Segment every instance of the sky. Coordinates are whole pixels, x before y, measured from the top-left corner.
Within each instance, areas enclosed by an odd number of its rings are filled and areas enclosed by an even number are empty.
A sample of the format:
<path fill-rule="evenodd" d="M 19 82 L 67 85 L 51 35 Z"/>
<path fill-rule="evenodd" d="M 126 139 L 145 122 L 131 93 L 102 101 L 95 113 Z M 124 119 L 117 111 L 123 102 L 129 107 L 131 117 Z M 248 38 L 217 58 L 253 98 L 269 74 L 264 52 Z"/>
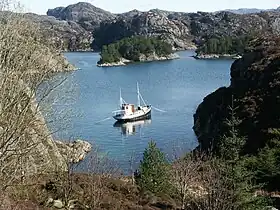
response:
<path fill-rule="evenodd" d="M 280 2 L 277 0 L 201 0 L 197 1 L 193 0 L 79 0 L 81 1 L 88 2 L 92 3 L 93 5 L 114 13 L 119 13 L 126 12 L 131 10 L 136 9 L 143 11 L 156 8 L 165 10 L 174 11 L 189 12 L 193 12 L 202 11 L 209 12 L 227 9 L 250 8 L 254 8 L 267 9 L 276 8 L 280 6 Z M 39 14 L 46 14 L 48 9 L 57 7 L 62 6 L 66 6 L 79 2 L 79 1 L 75 0 L 19 0 L 22 5 L 23 3 L 26 12 L 33 12 Z"/>

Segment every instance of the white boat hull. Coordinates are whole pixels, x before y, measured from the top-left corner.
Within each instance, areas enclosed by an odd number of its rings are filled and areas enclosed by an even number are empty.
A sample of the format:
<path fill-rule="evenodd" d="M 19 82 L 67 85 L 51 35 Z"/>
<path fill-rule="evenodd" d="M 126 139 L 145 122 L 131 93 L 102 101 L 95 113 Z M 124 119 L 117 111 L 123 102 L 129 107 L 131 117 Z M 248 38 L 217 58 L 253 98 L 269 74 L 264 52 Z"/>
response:
<path fill-rule="evenodd" d="M 147 107 L 142 107 L 142 109 L 141 110 L 137 110 L 135 113 L 128 115 L 117 115 L 113 116 L 115 120 L 119 121 L 120 122 L 128 122 L 140 120 L 147 119 L 151 118 L 151 106 L 145 106 Z"/>

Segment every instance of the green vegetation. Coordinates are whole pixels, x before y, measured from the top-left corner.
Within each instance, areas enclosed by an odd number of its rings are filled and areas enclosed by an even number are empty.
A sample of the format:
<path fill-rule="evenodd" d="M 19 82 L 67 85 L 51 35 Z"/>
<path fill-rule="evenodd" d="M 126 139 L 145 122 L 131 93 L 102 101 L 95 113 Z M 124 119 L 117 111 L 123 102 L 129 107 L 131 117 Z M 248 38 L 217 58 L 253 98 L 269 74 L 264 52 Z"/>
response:
<path fill-rule="evenodd" d="M 154 193 L 167 192 L 170 190 L 170 186 L 169 181 L 170 181 L 169 170 L 169 165 L 165 156 L 165 154 L 158 149 L 155 142 L 151 141 L 148 146 L 144 152 L 143 159 L 141 162 L 139 170 L 140 174 L 140 175 L 136 180 L 137 183 L 142 189 L 147 190 Z"/>
<path fill-rule="evenodd" d="M 257 182 L 263 184 L 265 188 L 269 191 L 279 191 L 280 187 L 280 133 L 280 129 L 270 129 L 270 135 L 273 135 L 272 140 L 270 140 L 264 148 L 260 150 L 258 154 L 255 156 L 250 157 L 247 164 L 249 168 L 253 171 L 254 171 L 254 175 Z"/>
<path fill-rule="evenodd" d="M 247 166 L 247 161 L 249 161 L 249 158 L 241 155 L 246 142 L 246 138 L 239 135 L 237 128 L 241 122 L 236 116 L 236 112 L 237 108 L 235 108 L 232 101 L 232 105 L 229 109 L 231 115 L 230 119 L 224 123 L 229 127 L 229 131 L 228 135 L 222 138 L 221 143 L 218 147 L 219 153 L 219 160 L 223 169 L 225 173 L 224 176 L 227 177 L 227 186 L 230 191 L 230 196 L 232 204 L 232 209 L 263 209 L 267 205 L 267 201 L 265 198 L 257 196 L 253 196 L 254 194 L 260 187 L 256 182 L 253 182 L 254 178 L 253 172 Z"/>
<path fill-rule="evenodd" d="M 256 180 L 256 177 L 261 177 L 263 181 L 269 181 L 273 180 L 275 185 L 279 179 L 280 164 L 276 164 L 280 149 L 269 150 L 270 155 L 264 154 L 269 152 L 266 150 L 261 152 L 259 156 L 254 158 L 242 155 L 242 151 L 246 142 L 246 138 L 239 135 L 237 127 L 241 122 L 235 115 L 236 108 L 230 108 L 231 117 L 225 123 L 229 128 L 229 133 L 223 137 L 216 149 L 217 151 L 206 154 L 199 152 L 195 154 L 187 154 L 184 159 L 180 159 L 168 164 L 163 153 L 159 151 L 154 142 L 151 142 L 144 153 L 143 161 L 141 161 L 139 175 L 137 179 L 137 183 L 142 190 L 151 192 L 157 195 L 161 192 L 176 200 L 180 200 L 183 210 L 187 206 L 191 209 L 207 209 L 211 210 L 219 209 L 224 210 L 228 209 L 237 210 L 265 209 L 265 207 L 269 205 L 270 201 L 266 196 L 256 196 L 256 192 L 264 189 L 262 183 Z M 257 165 L 247 164 L 253 162 Z M 257 175 L 261 173 L 264 177 Z M 265 165 L 268 160 L 269 164 Z M 248 167 L 249 165 L 254 167 Z"/>
<path fill-rule="evenodd" d="M 249 43 L 252 38 L 252 36 L 247 35 L 249 36 L 231 37 L 228 36 L 216 38 L 211 38 L 207 40 L 200 46 L 196 52 L 199 54 L 232 54 L 230 55 L 239 54 L 243 54 L 245 50 L 245 49 L 249 44 Z"/>
<path fill-rule="evenodd" d="M 106 63 L 111 63 L 120 61 L 121 57 L 132 61 L 139 61 L 141 54 L 148 56 L 154 53 L 159 56 L 166 56 L 172 53 L 172 46 L 169 44 L 159 39 L 159 38 L 152 37 L 134 36 L 136 37 L 125 38 L 115 43 L 103 46 L 101 53 L 101 58 L 99 62 L 97 63 L 101 64 Z"/>

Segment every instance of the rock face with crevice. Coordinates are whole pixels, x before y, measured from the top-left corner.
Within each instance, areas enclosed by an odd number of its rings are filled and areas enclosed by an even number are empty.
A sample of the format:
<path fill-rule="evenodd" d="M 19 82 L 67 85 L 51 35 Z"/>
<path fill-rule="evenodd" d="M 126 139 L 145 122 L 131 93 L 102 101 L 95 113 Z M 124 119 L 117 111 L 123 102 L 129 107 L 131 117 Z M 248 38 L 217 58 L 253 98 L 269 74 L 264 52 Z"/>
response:
<path fill-rule="evenodd" d="M 245 152 L 250 153 L 258 152 L 256 151 L 261 148 L 272 138 L 270 132 L 273 128 L 280 129 L 280 98 L 279 94 L 280 90 L 280 40 L 279 36 L 271 36 L 258 39 L 254 41 L 251 48 L 249 48 L 243 58 L 235 61 L 231 68 L 231 85 L 228 87 L 224 87 L 209 95 L 205 98 L 198 108 L 194 117 L 194 130 L 198 138 L 201 149 L 206 150 L 213 148 L 218 144 L 221 136 L 226 135 L 229 130 L 228 126 L 224 123 L 226 119 L 230 119 L 229 106 L 233 106 L 236 110 L 236 115 L 242 122 L 238 127 L 242 135 L 247 136 L 247 143 L 245 148 Z"/>

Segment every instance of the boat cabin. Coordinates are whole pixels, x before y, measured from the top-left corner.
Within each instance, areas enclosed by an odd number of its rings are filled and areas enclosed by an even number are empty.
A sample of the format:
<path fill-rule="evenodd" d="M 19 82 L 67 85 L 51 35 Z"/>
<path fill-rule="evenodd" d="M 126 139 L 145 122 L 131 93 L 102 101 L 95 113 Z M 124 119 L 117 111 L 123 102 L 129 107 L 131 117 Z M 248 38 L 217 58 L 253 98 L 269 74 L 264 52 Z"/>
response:
<path fill-rule="evenodd" d="M 134 114 L 135 110 L 135 105 L 133 104 L 122 104 L 121 110 L 122 110 L 125 115 L 129 115 Z"/>

